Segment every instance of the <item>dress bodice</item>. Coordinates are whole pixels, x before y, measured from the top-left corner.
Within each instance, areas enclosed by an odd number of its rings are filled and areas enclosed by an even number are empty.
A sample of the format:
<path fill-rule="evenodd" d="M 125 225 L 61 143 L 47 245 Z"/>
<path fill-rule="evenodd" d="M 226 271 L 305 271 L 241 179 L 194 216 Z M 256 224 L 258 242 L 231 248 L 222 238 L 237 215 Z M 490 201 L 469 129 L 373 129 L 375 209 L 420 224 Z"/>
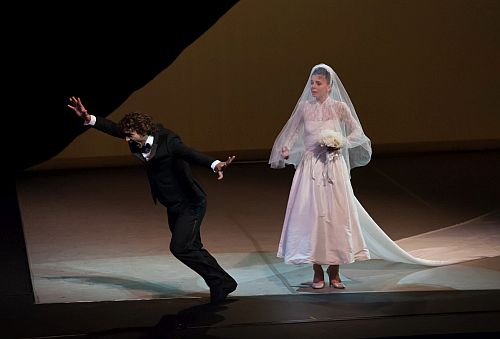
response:
<path fill-rule="evenodd" d="M 321 139 L 321 133 L 326 130 L 330 130 L 341 133 L 340 122 L 340 113 L 336 106 L 335 101 L 326 99 L 324 103 L 313 102 L 315 103 L 308 103 L 304 105 L 303 117 L 304 121 L 304 146 L 308 151 L 317 147 Z"/>

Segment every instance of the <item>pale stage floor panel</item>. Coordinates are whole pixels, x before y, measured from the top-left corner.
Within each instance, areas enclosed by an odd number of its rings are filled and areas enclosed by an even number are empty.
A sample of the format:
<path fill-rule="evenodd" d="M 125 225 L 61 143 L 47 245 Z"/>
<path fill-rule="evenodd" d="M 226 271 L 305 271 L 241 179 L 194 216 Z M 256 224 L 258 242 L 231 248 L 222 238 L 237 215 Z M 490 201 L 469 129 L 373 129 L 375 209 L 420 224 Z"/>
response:
<path fill-rule="evenodd" d="M 405 155 L 380 157 L 364 168 L 353 170 L 352 182 L 357 197 L 377 223 L 402 247 L 425 257 L 422 246 L 434 249 L 447 246 L 455 251 L 464 250 L 459 240 L 462 234 L 490 231 L 489 258 L 440 267 L 430 267 L 373 260 L 341 266 L 342 276 L 347 285 L 347 290 L 326 289 L 311 290 L 312 269 L 307 265 L 286 265 L 276 255 L 293 169 L 272 170 L 264 163 L 236 163 L 227 170 L 223 181 L 218 181 L 208 169 L 194 168 L 195 174 L 208 194 L 208 210 L 202 226 L 202 238 L 205 246 L 240 284 L 233 296 L 285 295 L 293 294 L 456 290 L 500 290 L 500 224 L 498 179 L 499 161 L 498 152 Z M 18 193 L 32 279 L 37 303 L 208 297 L 208 288 L 200 277 L 172 256 L 168 248 L 170 238 L 165 207 L 153 204 L 144 170 L 140 167 L 28 172 L 18 180 Z M 476 167 L 480 162 L 487 162 L 490 166 Z"/>

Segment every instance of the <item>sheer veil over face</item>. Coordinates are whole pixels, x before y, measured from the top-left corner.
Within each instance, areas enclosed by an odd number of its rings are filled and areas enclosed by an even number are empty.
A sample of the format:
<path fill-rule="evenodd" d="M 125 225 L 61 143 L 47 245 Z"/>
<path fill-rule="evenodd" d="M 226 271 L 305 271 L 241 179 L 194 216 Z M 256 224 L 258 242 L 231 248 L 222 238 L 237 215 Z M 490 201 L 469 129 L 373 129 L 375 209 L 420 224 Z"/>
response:
<path fill-rule="evenodd" d="M 330 120 L 335 120 L 339 130 L 335 131 L 341 134 L 343 138 L 343 146 L 341 150 L 343 157 L 347 164 L 349 170 L 356 167 L 365 165 L 370 161 L 372 152 L 370 139 L 364 133 L 353 105 L 339 78 L 330 66 L 323 64 L 313 66 L 304 89 L 289 119 L 275 141 L 270 156 L 269 163 L 272 168 L 283 168 L 287 164 L 292 164 L 296 167 L 301 160 L 305 149 L 304 140 L 304 130 L 305 120 L 325 121 Z M 320 95 L 323 89 L 318 82 L 318 89 L 314 80 L 324 78 L 328 85 L 328 94 L 326 99 Z M 289 156 L 286 160 L 282 155 L 282 148 L 286 146 L 289 150 Z"/>

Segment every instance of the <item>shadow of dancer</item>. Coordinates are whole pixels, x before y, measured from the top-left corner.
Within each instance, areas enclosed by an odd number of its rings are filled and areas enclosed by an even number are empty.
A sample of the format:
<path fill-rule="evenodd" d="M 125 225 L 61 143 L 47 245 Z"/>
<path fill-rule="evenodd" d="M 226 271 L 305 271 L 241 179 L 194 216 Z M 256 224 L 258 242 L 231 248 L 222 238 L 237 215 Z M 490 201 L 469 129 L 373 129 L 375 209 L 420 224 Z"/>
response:
<path fill-rule="evenodd" d="M 208 303 L 206 304 L 196 305 L 180 311 L 176 314 L 163 316 L 155 327 L 145 336 L 140 339 L 172 338 L 220 338 L 207 333 L 212 326 L 225 320 L 224 316 L 219 313 L 227 309 L 226 305 L 233 301 L 227 301 L 223 304 L 215 305 Z"/>
<path fill-rule="evenodd" d="M 207 333 L 214 325 L 225 320 L 225 317 L 219 313 L 227 309 L 226 305 L 234 300 L 224 302 L 224 304 L 215 305 L 210 303 L 195 305 L 182 310 L 174 314 L 167 314 L 162 317 L 156 325 L 152 326 L 115 328 L 86 334 L 85 337 L 96 338 L 128 338 L 151 339 L 197 338 L 214 339 L 219 337 Z"/>

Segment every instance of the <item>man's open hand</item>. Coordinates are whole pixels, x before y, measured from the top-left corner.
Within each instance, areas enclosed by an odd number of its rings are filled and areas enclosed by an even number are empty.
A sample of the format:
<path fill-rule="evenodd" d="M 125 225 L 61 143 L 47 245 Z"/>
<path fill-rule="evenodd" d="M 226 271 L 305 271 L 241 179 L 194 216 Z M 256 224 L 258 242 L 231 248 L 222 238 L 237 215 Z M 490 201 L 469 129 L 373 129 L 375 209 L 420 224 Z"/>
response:
<path fill-rule="evenodd" d="M 229 156 L 227 160 L 224 162 L 220 162 L 215 166 L 215 170 L 218 174 L 218 180 L 224 179 L 223 178 L 223 172 L 228 165 L 234 160 L 235 156 Z"/>

